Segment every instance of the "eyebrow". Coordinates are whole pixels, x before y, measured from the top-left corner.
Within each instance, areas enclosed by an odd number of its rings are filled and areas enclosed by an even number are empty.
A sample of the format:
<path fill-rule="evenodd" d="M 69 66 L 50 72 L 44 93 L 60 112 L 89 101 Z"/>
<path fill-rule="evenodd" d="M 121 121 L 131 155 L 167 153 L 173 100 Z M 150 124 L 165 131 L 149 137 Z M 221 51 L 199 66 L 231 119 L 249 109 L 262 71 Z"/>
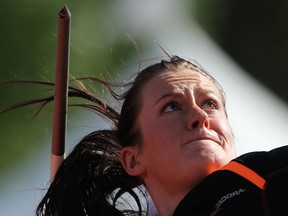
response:
<path fill-rule="evenodd" d="M 166 98 L 168 98 L 173 96 L 177 96 L 184 95 L 180 92 L 172 91 L 170 92 L 168 92 L 164 94 L 159 98 L 158 98 L 154 104 L 155 105 L 161 101 L 162 100 Z"/>
<path fill-rule="evenodd" d="M 162 100 L 166 98 L 168 98 L 174 96 L 178 97 L 184 94 L 180 91 L 171 91 L 169 92 L 168 92 L 164 94 L 159 98 L 158 98 L 154 104 L 155 105 L 161 101 Z M 200 94 L 205 94 L 210 95 L 210 94 L 214 95 L 218 97 L 219 96 L 222 102 L 222 98 L 220 94 L 219 95 L 213 91 L 209 89 L 204 88 L 200 88 L 199 91 Z"/>

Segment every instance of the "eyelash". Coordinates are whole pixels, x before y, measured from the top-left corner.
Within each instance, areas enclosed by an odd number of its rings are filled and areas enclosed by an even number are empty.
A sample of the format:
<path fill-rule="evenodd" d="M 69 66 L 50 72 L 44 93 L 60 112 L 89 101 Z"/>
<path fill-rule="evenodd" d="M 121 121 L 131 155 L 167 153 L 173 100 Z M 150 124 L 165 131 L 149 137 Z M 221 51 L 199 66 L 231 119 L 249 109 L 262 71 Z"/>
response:
<path fill-rule="evenodd" d="M 173 102 L 175 101 L 171 102 L 170 102 L 164 105 L 162 109 L 162 112 L 167 113 L 175 111 L 182 110 L 183 110 L 183 108 L 181 104 L 177 102 Z M 208 99 L 204 101 L 202 106 L 200 106 L 204 109 L 207 109 L 205 108 L 204 107 L 207 103 L 209 107 L 208 109 L 212 109 L 211 108 L 216 110 L 220 108 L 219 107 L 218 102 L 212 99 Z M 177 109 L 175 110 L 176 109 L 171 109 L 171 111 L 167 111 L 168 108 L 173 106 L 177 106 Z"/>
<path fill-rule="evenodd" d="M 212 108 L 217 110 L 219 107 L 218 102 L 212 99 L 208 99 L 204 101 L 203 106 L 206 104 L 209 104 L 209 107 L 211 105 L 212 106 L 214 107 Z"/>
<path fill-rule="evenodd" d="M 163 106 L 162 112 L 166 113 L 176 111 L 174 109 L 171 111 L 167 111 L 166 109 L 170 106 L 171 107 L 176 105 L 177 106 L 177 110 L 182 110 L 182 107 L 179 103 L 175 102 L 170 102 L 166 104 Z"/>

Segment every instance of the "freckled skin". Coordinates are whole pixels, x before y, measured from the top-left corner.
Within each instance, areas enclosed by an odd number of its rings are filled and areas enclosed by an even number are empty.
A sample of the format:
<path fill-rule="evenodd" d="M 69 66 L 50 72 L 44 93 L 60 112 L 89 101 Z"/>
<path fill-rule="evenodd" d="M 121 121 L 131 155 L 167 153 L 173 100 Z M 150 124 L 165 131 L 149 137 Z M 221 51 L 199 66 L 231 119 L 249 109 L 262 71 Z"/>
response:
<path fill-rule="evenodd" d="M 209 174 L 228 162 L 236 156 L 233 135 L 222 102 L 221 94 L 217 88 L 211 80 L 205 76 L 191 70 L 184 70 L 175 72 L 171 71 L 160 73 L 145 84 L 141 92 L 142 104 L 137 121 L 137 125 L 141 132 L 142 138 L 137 158 L 145 168 L 145 172 L 140 176 L 144 181 L 159 211 L 165 215 L 161 207 L 161 203 L 171 200 L 172 205 L 176 205 L 186 194 L 191 189 Z"/>

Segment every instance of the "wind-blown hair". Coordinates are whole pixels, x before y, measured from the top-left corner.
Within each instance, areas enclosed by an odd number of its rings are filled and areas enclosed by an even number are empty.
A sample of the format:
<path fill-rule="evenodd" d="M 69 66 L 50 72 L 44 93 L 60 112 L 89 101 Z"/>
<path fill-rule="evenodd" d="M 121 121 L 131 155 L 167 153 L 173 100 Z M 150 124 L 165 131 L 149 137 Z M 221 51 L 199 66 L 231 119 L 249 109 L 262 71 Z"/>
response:
<path fill-rule="evenodd" d="M 164 60 L 148 67 L 138 73 L 135 79 L 130 82 L 123 84 L 117 84 L 108 82 L 94 77 L 75 79 L 78 83 L 88 79 L 96 84 L 102 84 L 116 100 L 124 101 L 120 113 L 110 106 L 100 98 L 87 91 L 85 87 L 81 84 L 82 88 L 69 87 L 68 96 L 86 99 L 87 103 L 69 104 L 69 106 L 76 106 L 92 110 L 106 119 L 111 123 L 111 128 L 104 130 L 95 131 L 82 139 L 64 161 L 58 170 L 53 181 L 44 197 L 37 207 L 36 213 L 38 216 L 57 215 L 107 215 L 111 216 L 116 215 L 141 215 L 145 213 L 142 209 L 141 203 L 142 197 L 146 196 L 145 192 L 136 193 L 133 189 L 137 188 L 141 191 L 141 186 L 146 184 L 138 177 L 129 176 L 121 164 L 120 153 L 123 147 L 135 145 L 141 142 L 141 132 L 138 128 L 136 121 L 142 105 L 141 94 L 141 90 L 146 83 L 158 74 L 167 71 L 173 71 L 176 73 L 180 70 L 190 70 L 195 71 L 211 79 L 219 91 L 222 96 L 222 102 L 225 109 L 225 97 L 224 92 L 215 79 L 211 76 L 201 67 L 195 63 L 192 63 L 176 56 L 172 56 L 168 60 Z M 11 106 L 5 109 L 0 110 L 0 114 L 10 110 L 31 104 L 40 104 L 38 112 L 49 102 L 53 100 L 53 95 L 45 98 L 25 101 Z M 138 210 L 132 210 L 125 205 L 118 205 L 125 201 L 125 194 L 130 194 L 138 206 Z M 54 83 L 27 81 L 29 83 L 43 85 L 53 87 Z M 113 88 L 129 89 L 122 94 L 117 93 Z M 13 83 L 26 82 L 26 81 L 15 81 Z"/>
<path fill-rule="evenodd" d="M 44 197 L 38 206 L 36 213 L 39 215 L 73 215 L 77 216 L 86 215 L 121 215 L 136 214 L 129 207 L 129 203 L 126 203 L 121 197 L 124 193 L 128 193 L 134 198 L 140 209 L 142 211 L 139 197 L 133 189 L 137 184 L 132 177 L 127 174 L 121 165 L 120 156 L 121 147 L 117 141 L 115 130 L 100 130 L 92 133 L 83 138 L 80 142 L 68 156 L 64 161 L 57 172 L 53 181 Z M 116 208 L 117 205 L 121 207 L 121 211 Z M 120 203 L 117 204 L 118 199 Z"/>

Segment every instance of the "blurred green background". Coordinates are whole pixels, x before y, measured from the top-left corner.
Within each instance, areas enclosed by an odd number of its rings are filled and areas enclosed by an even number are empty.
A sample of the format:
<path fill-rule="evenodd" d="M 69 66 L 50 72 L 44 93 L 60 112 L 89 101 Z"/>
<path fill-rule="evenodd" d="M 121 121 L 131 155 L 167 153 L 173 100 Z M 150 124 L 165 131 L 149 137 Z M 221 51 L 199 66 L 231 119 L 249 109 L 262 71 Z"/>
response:
<path fill-rule="evenodd" d="M 57 32 L 58 24 L 58 13 L 66 2 L 62 1 L 52 2 L 33 0 L 13 1 L 1 1 L 0 5 L 1 9 L 0 19 L 1 33 L 1 59 L 0 67 L 1 81 L 10 80 L 27 80 L 50 81 L 54 82 L 56 55 Z M 105 5 L 112 2 L 108 1 L 93 1 L 86 0 L 82 2 L 68 1 L 68 6 L 72 15 L 71 26 L 70 69 L 70 74 L 77 77 L 82 76 L 97 75 L 106 76 L 113 71 L 115 67 L 121 67 L 125 64 L 124 60 L 128 58 L 132 53 L 135 54 L 135 50 L 131 42 L 124 33 L 118 31 L 106 14 Z M 23 159 L 29 151 L 42 144 L 41 140 L 50 135 L 52 126 L 53 108 L 53 104 L 49 104 L 37 117 L 31 120 L 38 106 L 25 107 L 6 113 L 0 115 L 0 171 L 8 169 Z M 42 97 L 54 93 L 50 89 L 24 84 L 0 84 L 1 94 L 0 109 L 14 103 L 22 101 L 26 99 Z"/>
<path fill-rule="evenodd" d="M 137 52 L 132 41 L 113 21 L 110 16 L 111 12 L 106 11 L 107 5 L 113 6 L 117 1 L 110 0 L 56 1 L 22 0 L 0 1 L 1 14 L 0 23 L 1 31 L 0 42 L 1 46 L 0 77 L 1 81 L 10 80 L 27 80 L 54 81 L 57 33 L 57 14 L 66 3 L 72 14 L 70 66 L 70 73 L 76 77 L 91 75 L 107 76 L 119 73 L 119 69 L 127 67 L 126 59 L 137 59 Z M 288 99 L 286 79 L 287 69 L 288 44 L 287 40 L 288 32 L 288 2 L 284 0 L 256 0 L 252 1 L 244 0 L 192 0 L 178 1 L 191 9 L 191 20 L 197 21 L 216 43 L 249 73 L 263 83 L 287 103 Z M 38 117 L 30 121 L 37 107 L 33 106 L 19 109 L 0 115 L 0 174 L 19 163 L 27 156 L 29 151 L 43 144 L 39 141 L 50 135 L 52 123 L 52 103 L 40 113 Z M 40 97 L 52 92 L 42 87 L 36 87 L 22 84 L 12 85 L 1 84 L 0 109 L 17 102 L 30 98 Z M 141 36 L 132 36 L 139 46 L 140 54 L 145 48 Z"/>

